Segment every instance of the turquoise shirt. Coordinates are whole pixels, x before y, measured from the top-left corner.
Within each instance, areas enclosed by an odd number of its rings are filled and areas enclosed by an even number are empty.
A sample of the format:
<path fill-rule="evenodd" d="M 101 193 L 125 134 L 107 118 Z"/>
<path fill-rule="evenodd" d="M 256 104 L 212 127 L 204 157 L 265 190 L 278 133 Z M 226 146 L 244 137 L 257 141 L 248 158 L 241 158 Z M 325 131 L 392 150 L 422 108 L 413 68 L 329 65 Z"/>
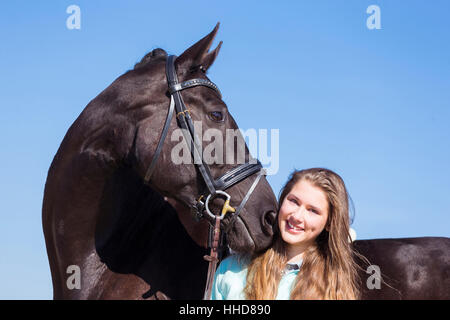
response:
<path fill-rule="evenodd" d="M 229 256 L 221 262 L 216 272 L 212 290 L 212 300 L 245 300 L 244 289 L 246 284 L 247 266 L 248 261 L 238 261 L 237 255 Z M 278 300 L 289 300 L 290 294 L 299 270 L 290 270 L 286 269 L 280 281 L 276 298 Z M 301 267 L 302 260 L 296 264 Z"/>

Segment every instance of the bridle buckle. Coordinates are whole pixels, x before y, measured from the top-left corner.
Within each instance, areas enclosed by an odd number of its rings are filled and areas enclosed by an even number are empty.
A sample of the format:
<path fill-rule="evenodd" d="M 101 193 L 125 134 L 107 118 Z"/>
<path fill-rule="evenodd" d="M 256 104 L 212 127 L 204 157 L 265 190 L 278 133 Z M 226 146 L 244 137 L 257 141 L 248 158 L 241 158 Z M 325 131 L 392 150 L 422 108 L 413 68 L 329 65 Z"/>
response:
<path fill-rule="evenodd" d="M 198 222 L 203 218 L 203 213 L 205 209 L 205 203 L 202 201 L 201 200 L 203 197 L 203 195 L 196 200 L 196 203 L 191 206 L 191 213 L 195 221 Z"/>

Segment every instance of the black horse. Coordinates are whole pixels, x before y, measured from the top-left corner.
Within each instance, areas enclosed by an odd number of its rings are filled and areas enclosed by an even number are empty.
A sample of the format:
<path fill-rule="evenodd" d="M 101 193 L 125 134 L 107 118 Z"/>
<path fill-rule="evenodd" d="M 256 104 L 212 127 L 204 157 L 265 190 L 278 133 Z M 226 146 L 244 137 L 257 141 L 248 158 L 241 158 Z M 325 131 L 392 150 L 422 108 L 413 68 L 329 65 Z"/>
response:
<path fill-rule="evenodd" d="M 169 297 L 173 299 L 201 299 L 206 279 L 207 263 L 203 258 L 206 252 L 207 221 L 195 222 L 188 213 L 198 196 L 204 193 L 205 185 L 194 164 L 177 165 L 171 159 L 171 152 L 179 141 L 165 140 L 149 185 L 143 182 L 159 140 L 170 101 L 165 71 L 167 54 L 163 49 L 155 49 L 144 57 L 134 68 L 121 76 L 89 103 L 67 132 L 50 167 L 45 187 L 43 206 L 43 227 L 52 276 L 54 299 L 150 299 Z M 230 248 L 238 252 L 255 252 L 263 250 L 271 244 L 277 204 L 271 187 L 263 177 L 238 217 L 233 219 L 226 217 L 222 223 Z M 227 129 L 238 129 L 224 102 L 214 90 L 200 86 L 182 92 L 182 96 L 194 120 L 201 121 L 204 130 L 215 128 L 221 131 L 224 137 Z M 207 79 L 206 72 L 216 58 L 221 44 L 213 51 L 209 51 L 219 25 L 213 31 L 188 49 L 176 59 L 175 65 L 180 82 L 195 78 Z M 253 175 L 227 189 L 233 207 L 239 205 L 257 177 Z M 229 163 L 210 165 L 211 175 L 217 178 L 237 166 Z M 174 118 L 170 125 L 168 138 L 178 126 Z M 79 269 L 79 286 L 74 281 Z M 245 160 L 251 158 L 245 146 Z"/>

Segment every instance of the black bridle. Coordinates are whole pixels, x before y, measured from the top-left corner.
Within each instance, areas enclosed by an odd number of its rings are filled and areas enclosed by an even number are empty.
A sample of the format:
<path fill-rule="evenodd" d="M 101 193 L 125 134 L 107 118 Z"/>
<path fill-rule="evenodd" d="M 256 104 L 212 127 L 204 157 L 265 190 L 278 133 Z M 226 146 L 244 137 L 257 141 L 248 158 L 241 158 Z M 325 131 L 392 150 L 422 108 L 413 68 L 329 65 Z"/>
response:
<path fill-rule="evenodd" d="M 168 132 L 173 115 L 175 109 L 179 126 L 190 149 L 191 153 L 193 159 L 201 159 L 200 163 L 194 162 L 201 174 L 204 182 L 208 190 L 208 194 L 203 194 L 198 197 L 195 204 L 191 208 L 192 212 L 198 220 L 206 214 L 215 220 L 214 226 L 210 225 L 210 234 L 211 234 L 208 246 L 211 247 L 211 255 L 205 257 L 210 263 L 208 273 L 207 285 L 205 290 L 204 299 L 210 299 L 211 295 L 211 290 L 215 269 L 218 259 L 218 247 L 220 228 L 220 222 L 229 211 L 233 214 L 231 219 L 235 219 L 241 212 L 262 176 L 266 174 L 260 162 L 242 164 L 227 172 L 217 179 L 212 178 L 208 165 L 203 160 L 201 148 L 198 144 L 198 139 L 195 133 L 193 122 L 189 110 L 186 108 L 180 91 L 197 86 L 205 86 L 217 92 L 221 98 L 221 92 L 216 85 L 207 79 L 196 78 L 179 83 L 175 67 L 175 62 L 176 56 L 170 55 L 166 62 L 166 73 L 170 98 L 170 104 L 163 130 L 152 160 L 147 170 L 145 177 L 145 182 L 149 183 Z M 243 199 L 237 209 L 231 207 L 230 202 L 231 197 L 224 191 L 232 186 L 254 174 L 258 174 L 256 178 Z M 218 197 L 223 197 L 226 199 L 221 212 L 217 214 L 212 213 L 209 207 L 209 202 Z"/>

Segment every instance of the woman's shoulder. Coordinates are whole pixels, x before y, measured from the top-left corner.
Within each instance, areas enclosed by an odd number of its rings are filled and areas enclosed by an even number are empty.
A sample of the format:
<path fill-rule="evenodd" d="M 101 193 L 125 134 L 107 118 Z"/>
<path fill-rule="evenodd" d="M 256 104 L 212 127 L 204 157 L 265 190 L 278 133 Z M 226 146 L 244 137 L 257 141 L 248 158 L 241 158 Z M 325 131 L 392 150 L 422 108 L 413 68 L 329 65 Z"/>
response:
<path fill-rule="evenodd" d="M 246 281 L 248 259 L 244 256 L 235 254 L 232 254 L 221 261 L 217 270 L 213 286 L 213 299 L 244 299 L 243 293 Z"/>

